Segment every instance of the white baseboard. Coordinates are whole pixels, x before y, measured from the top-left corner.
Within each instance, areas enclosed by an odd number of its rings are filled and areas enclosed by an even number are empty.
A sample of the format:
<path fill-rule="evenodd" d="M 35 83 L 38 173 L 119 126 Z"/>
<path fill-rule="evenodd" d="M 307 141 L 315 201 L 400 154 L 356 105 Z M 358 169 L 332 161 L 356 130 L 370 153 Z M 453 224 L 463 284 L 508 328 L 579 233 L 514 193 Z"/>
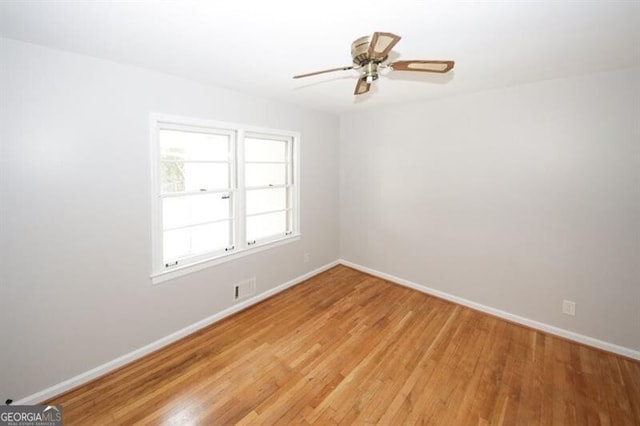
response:
<path fill-rule="evenodd" d="M 43 390 L 16 401 L 11 405 L 30 405 L 40 403 L 91 381 L 131 362 L 141 358 L 188 335 L 223 319 L 282 291 L 302 282 L 339 264 L 338 260 L 334 261 L 260 294 L 186 327 L 140 348 L 90 370 Z"/>
<path fill-rule="evenodd" d="M 543 323 L 523 317 L 469 300 L 437 290 L 388 274 L 341 259 L 338 263 L 352 268 L 406 287 L 483 312 L 519 324 L 580 343 L 630 358 L 640 360 L 640 351 L 635 350 L 604 341 Z"/>

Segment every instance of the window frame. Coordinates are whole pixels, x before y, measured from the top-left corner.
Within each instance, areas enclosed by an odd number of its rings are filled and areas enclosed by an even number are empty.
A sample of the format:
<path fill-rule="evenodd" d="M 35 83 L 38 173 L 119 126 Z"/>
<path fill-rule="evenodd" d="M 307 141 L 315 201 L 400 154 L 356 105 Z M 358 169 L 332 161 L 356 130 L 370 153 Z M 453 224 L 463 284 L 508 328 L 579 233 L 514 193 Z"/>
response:
<path fill-rule="evenodd" d="M 266 128 L 241 124 L 155 113 L 150 113 L 151 168 L 151 208 L 152 264 L 150 276 L 153 284 L 164 282 L 196 271 L 296 241 L 300 239 L 300 132 Z M 185 264 L 166 267 L 163 258 L 163 214 L 160 167 L 161 160 L 159 134 L 162 129 L 230 135 L 229 162 L 229 191 L 222 191 L 232 193 L 230 206 L 232 213 L 230 219 L 233 224 L 232 250 L 224 249 L 183 258 Z M 287 142 L 286 180 L 283 187 L 290 189 L 291 215 L 287 214 L 290 230 L 285 231 L 285 236 L 277 235 L 257 240 L 253 243 L 247 241 L 246 234 L 247 213 L 246 206 L 245 168 L 244 143 L 245 136 L 251 138 L 258 138 L 283 141 Z"/>

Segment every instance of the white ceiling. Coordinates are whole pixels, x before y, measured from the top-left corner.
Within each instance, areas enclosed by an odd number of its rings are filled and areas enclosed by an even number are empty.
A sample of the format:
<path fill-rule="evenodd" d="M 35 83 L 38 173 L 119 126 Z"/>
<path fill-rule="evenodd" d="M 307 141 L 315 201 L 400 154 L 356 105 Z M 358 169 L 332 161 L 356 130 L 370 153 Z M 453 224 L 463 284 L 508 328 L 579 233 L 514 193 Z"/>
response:
<path fill-rule="evenodd" d="M 161 71 L 218 86 L 231 88 L 278 100 L 336 113 L 377 105 L 425 99 L 618 68 L 640 66 L 640 1 L 568 1 L 438 2 L 399 0 L 324 0 L 320 2 L 269 0 L 214 1 L 132 1 L 128 2 L 80 1 L 4 1 L 0 3 L 0 36 L 11 38 Z M 375 83 L 371 93 L 357 98 L 352 94 L 358 71 L 346 71 L 293 81 L 292 75 L 350 64 L 350 42 L 374 31 L 394 32 L 404 37 L 393 51 L 401 59 L 452 59 L 456 61 L 456 70 L 446 75 L 395 72 Z"/>

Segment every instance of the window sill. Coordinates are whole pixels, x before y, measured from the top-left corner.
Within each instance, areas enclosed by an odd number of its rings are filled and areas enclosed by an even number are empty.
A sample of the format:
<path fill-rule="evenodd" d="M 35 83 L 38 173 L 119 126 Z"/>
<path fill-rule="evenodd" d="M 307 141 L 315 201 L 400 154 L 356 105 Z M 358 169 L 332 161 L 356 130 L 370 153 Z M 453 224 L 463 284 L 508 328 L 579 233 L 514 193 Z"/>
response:
<path fill-rule="evenodd" d="M 177 268 L 152 274 L 150 277 L 153 285 L 159 284 L 197 271 L 227 262 L 280 246 L 298 241 L 300 238 L 301 234 L 290 235 L 278 240 L 266 242 L 262 244 L 246 248 L 238 252 L 227 254 L 211 259 L 204 260 Z"/>

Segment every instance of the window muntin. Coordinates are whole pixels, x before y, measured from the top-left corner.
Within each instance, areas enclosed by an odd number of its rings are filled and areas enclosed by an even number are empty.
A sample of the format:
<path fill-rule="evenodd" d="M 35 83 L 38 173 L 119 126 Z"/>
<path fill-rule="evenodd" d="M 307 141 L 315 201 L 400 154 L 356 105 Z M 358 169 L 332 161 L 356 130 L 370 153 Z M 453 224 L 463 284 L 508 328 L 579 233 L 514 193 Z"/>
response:
<path fill-rule="evenodd" d="M 182 267 L 220 258 L 282 240 L 297 234 L 297 204 L 298 190 L 294 174 L 294 155 L 297 149 L 295 134 L 277 131 L 255 132 L 242 126 L 218 125 L 199 120 L 152 117 L 154 136 L 154 161 L 156 165 L 154 176 L 154 277 Z"/>
<path fill-rule="evenodd" d="M 164 266 L 169 267 L 175 262 L 190 256 L 201 255 L 207 253 L 217 252 L 226 248 L 229 244 L 231 239 L 229 221 L 217 222 L 174 229 L 163 232 L 163 242 L 164 262 L 169 263 Z"/>
<path fill-rule="evenodd" d="M 230 185 L 231 134 L 217 134 L 194 130 L 180 130 L 168 128 L 159 128 L 161 189 L 162 193 L 176 193 L 183 192 L 208 191 L 218 189 L 228 189 Z"/>
<path fill-rule="evenodd" d="M 246 209 L 247 215 L 251 215 L 273 211 L 280 211 L 288 208 L 288 189 L 285 187 L 276 187 L 278 188 L 255 189 L 247 191 L 246 200 Z"/>
<path fill-rule="evenodd" d="M 230 195 L 227 193 L 205 193 L 200 195 L 200 194 L 169 197 L 164 197 L 162 201 L 163 219 L 163 229 L 168 230 L 196 224 L 201 224 L 219 221 L 225 219 L 230 219 L 231 211 Z"/>

